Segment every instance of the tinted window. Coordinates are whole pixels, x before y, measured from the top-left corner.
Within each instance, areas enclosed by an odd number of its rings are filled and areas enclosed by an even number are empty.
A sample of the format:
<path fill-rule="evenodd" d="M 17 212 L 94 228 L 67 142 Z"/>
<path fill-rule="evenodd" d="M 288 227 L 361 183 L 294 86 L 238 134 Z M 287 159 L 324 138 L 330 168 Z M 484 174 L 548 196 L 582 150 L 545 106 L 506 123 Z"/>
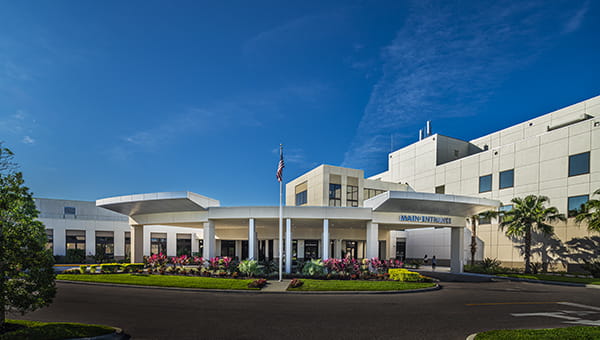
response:
<path fill-rule="evenodd" d="M 307 192 L 306 190 L 296 194 L 296 198 L 295 203 L 297 206 L 306 204 L 307 202 Z"/>
<path fill-rule="evenodd" d="M 569 197 L 568 200 L 568 215 L 569 217 L 573 217 L 577 215 L 581 210 L 582 205 L 586 203 L 588 201 L 589 197 L 588 195 L 582 195 L 580 196 Z"/>
<path fill-rule="evenodd" d="M 329 205 L 332 206 L 341 206 L 341 185 L 339 184 L 330 184 L 329 187 Z"/>
<path fill-rule="evenodd" d="M 491 191 L 492 189 L 492 175 L 490 174 L 491 175 L 481 176 L 480 175 L 479 182 L 479 193 Z"/>
<path fill-rule="evenodd" d="M 499 187 L 500 189 L 513 187 L 514 185 L 514 169 L 510 170 L 506 171 L 500 172 L 499 181 Z"/>
<path fill-rule="evenodd" d="M 590 163 L 590 152 L 586 152 L 580 154 L 569 156 L 569 176 L 574 176 L 589 173 Z"/>

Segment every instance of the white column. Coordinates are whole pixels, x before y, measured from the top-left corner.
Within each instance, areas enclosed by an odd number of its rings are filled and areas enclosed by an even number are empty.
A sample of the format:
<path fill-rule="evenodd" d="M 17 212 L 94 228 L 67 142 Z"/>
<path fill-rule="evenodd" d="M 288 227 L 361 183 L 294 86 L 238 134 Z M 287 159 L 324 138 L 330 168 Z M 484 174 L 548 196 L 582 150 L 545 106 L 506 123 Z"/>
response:
<path fill-rule="evenodd" d="M 215 238 L 215 226 L 214 221 L 210 220 L 204 223 L 203 234 L 203 259 L 207 259 L 211 258 L 215 256 L 216 245 Z"/>
<path fill-rule="evenodd" d="M 331 257 L 334 258 L 342 258 L 345 256 L 342 256 L 342 240 L 338 239 L 337 239 L 335 240 L 334 241 L 334 254 L 331 254 Z"/>
<path fill-rule="evenodd" d="M 286 221 L 285 242 L 285 272 L 287 273 L 291 273 L 292 269 L 292 242 L 291 223 L 291 219 L 287 217 Z"/>
<path fill-rule="evenodd" d="M 242 258 L 242 241 L 240 240 L 236 240 L 235 243 L 235 256 L 240 260 L 245 260 L 243 259 Z"/>
<path fill-rule="evenodd" d="M 196 253 L 199 251 L 198 240 L 199 239 L 197 234 L 196 233 L 192 233 L 191 242 L 191 250 L 192 254 Z"/>
<path fill-rule="evenodd" d="M 95 242 L 96 244 L 95 235 L 95 230 L 93 229 L 86 229 L 85 232 L 86 249 L 85 253 L 86 257 L 89 256 L 94 256 L 96 252 L 95 249 Z"/>
<path fill-rule="evenodd" d="M 176 256 L 177 254 L 177 237 L 176 232 L 172 231 L 167 231 L 166 236 L 167 234 L 167 256 Z"/>
<path fill-rule="evenodd" d="M 54 253 L 52 254 L 59 256 L 66 256 L 66 230 L 63 228 L 53 228 L 53 233 Z"/>
<path fill-rule="evenodd" d="M 329 220 L 324 218 L 323 223 L 323 229 L 321 243 L 322 252 L 320 253 L 322 254 L 321 258 L 324 260 L 329 259 L 330 257 L 329 251 L 330 247 L 329 236 Z"/>
<path fill-rule="evenodd" d="M 255 223 L 255 219 L 251 218 L 249 219 L 248 236 L 248 255 L 250 260 L 256 259 L 257 245 L 256 232 Z"/>
<path fill-rule="evenodd" d="M 130 238 L 131 236 L 131 263 L 143 263 L 144 245 L 144 225 L 131 225 Z"/>
<path fill-rule="evenodd" d="M 300 258 L 304 259 L 304 240 L 297 240 L 297 246 L 298 252 L 297 257 Z"/>
<path fill-rule="evenodd" d="M 117 229 L 113 232 L 114 248 L 114 253 L 115 259 L 120 258 L 125 256 L 124 246 L 125 232 L 125 231 Z"/>
<path fill-rule="evenodd" d="M 451 238 L 450 251 L 451 255 L 450 264 L 450 271 L 453 273 L 463 273 L 464 249 L 464 227 L 452 227 L 451 230 Z"/>
<path fill-rule="evenodd" d="M 369 221 L 366 225 L 366 258 L 372 258 L 378 256 L 378 224 Z"/>

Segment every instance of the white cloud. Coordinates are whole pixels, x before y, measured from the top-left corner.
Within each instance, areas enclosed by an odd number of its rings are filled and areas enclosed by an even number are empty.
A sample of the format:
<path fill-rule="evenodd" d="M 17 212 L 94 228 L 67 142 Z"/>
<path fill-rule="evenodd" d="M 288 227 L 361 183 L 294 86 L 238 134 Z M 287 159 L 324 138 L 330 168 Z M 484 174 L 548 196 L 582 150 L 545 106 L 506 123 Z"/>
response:
<path fill-rule="evenodd" d="M 33 144 L 35 143 L 35 139 L 34 139 L 29 136 L 25 136 L 22 140 L 23 143 L 28 144 Z"/>
<path fill-rule="evenodd" d="M 566 23 L 564 27 L 564 33 L 571 33 L 577 30 L 581 27 L 582 24 L 589 7 L 589 1 L 586 1 L 582 7 L 575 13 L 572 16 Z"/>
<path fill-rule="evenodd" d="M 381 76 L 374 87 L 353 141 L 344 158 L 342 165 L 362 168 L 367 171 L 374 170 L 374 164 L 385 164 L 385 155 L 389 149 L 390 135 L 400 133 L 407 134 L 407 128 L 416 130 L 412 135 L 415 140 L 419 132 L 416 126 L 436 117 L 455 117 L 473 115 L 508 73 L 531 62 L 539 54 L 563 34 L 561 26 L 553 25 L 557 20 L 566 21 L 571 17 L 571 27 L 577 27 L 585 14 L 585 10 L 564 10 L 541 1 L 524 3 L 520 2 L 471 3 L 471 7 L 460 6 L 447 2 L 418 1 L 414 2 L 410 13 L 394 40 L 382 50 L 382 67 Z"/>

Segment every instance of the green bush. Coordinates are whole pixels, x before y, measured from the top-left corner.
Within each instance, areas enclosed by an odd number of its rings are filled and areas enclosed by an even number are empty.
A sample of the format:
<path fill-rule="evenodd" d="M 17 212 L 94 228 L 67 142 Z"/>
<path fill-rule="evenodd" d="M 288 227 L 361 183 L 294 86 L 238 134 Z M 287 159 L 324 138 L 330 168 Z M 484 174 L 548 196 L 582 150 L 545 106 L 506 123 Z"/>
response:
<path fill-rule="evenodd" d="M 597 261 L 586 262 L 586 263 L 582 265 L 582 268 L 587 271 L 595 278 L 600 278 L 600 260 L 595 260 Z"/>
<path fill-rule="evenodd" d="M 101 272 L 106 273 L 117 273 L 122 267 L 122 265 L 112 263 L 114 264 L 101 264 L 100 266 Z"/>
<path fill-rule="evenodd" d="M 409 270 L 402 268 L 394 268 L 388 270 L 389 275 L 390 279 L 397 281 L 406 282 L 420 282 L 424 280 L 424 277 L 418 273 L 409 271 Z"/>
<path fill-rule="evenodd" d="M 136 272 L 144 269 L 144 264 L 142 263 L 128 263 L 130 264 L 126 264 L 122 265 L 123 269 L 124 272 L 128 273 L 132 272 Z"/>
<path fill-rule="evenodd" d="M 67 249 L 65 260 L 66 263 L 85 263 L 85 251 L 82 249 Z"/>
<path fill-rule="evenodd" d="M 97 271 L 97 267 L 99 266 L 95 265 L 90 265 L 90 272 L 91 274 L 95 274 Z"/>
<path fill-rule="evenodd" d="M 321 276 L 325 275 L 326 268 L 325 267 L 323 261 L 320 259 L 314 259 L 307 262 L 306 262 L 302 268 L 302 272 L 304 275 L 311 276 Z"/>
<path fill-rule="evenodd" d="M 87 273 L 87 265 L 81 265 L 79 268 L 81 274 L 83 274 Z"/>
<path fill-rule="evenodd" d="M 259 266 L 257 261 L 253 260 L 242 260 L 238 266 L 238 271 L 249 277 L 252 277 L 260 274 L 261 270 Z"/>

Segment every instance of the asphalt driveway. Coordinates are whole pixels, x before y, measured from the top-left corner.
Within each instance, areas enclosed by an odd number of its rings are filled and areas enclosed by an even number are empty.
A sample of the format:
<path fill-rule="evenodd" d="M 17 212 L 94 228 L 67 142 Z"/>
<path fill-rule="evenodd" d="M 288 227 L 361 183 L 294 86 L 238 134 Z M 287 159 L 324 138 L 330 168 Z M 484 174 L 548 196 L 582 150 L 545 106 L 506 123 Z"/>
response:
<path fill-rule="evenodd" d="M 25 315 L 25 319 L 48 321 L 64 321 L 105 324 L 123 328 L 134 339 L 393 339 L 463 339 L 471 333 L 500 328 L 539 328 L 562 327 L 578 324 L 600 324 L 600 289 L 548 285 L 518 282 L 444 282 L 442 290 L 412 294 L 352 295 L 326 295 L 320 294 L 292 295 L 253 293 L 215 293 L 147 288 L 97 286 L 81 284 L 58 283 L 58 295 L 50 307 Z"/>

